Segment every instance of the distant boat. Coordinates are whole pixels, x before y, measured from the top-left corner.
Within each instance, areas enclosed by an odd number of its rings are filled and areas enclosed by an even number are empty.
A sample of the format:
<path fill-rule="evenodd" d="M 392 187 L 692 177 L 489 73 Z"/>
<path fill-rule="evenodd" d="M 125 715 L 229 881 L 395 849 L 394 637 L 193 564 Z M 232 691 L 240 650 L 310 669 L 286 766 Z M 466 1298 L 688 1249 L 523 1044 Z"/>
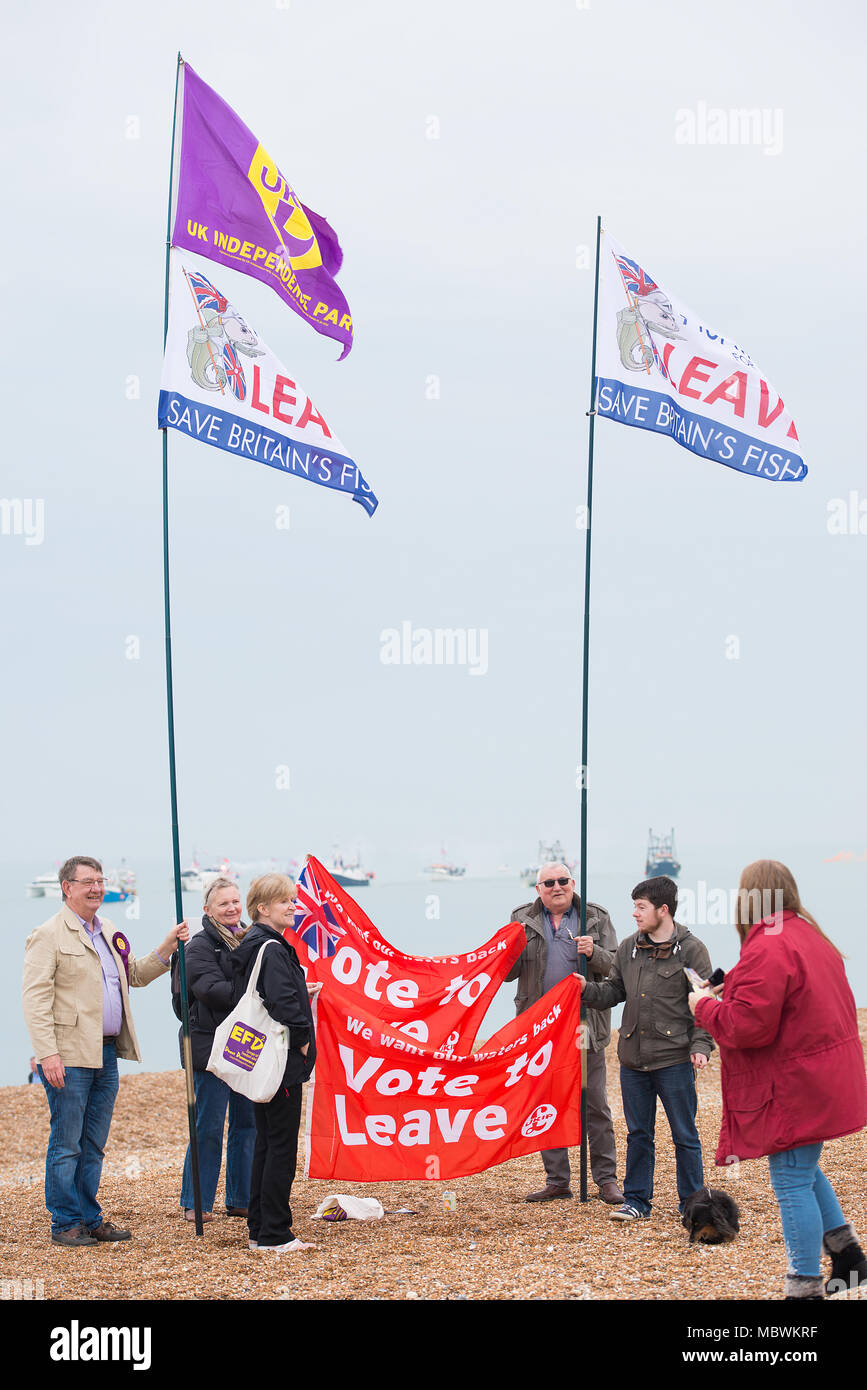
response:
<path fill-rule="evenodd" d="M 442 881 L 461 878 L 466 874 L 466 866 L 459 866 L 447 860 L 445 848 L 441 846 L 441 859 L 425 867 L 424 872 L 431 880 Z"/>
<path fill-rule="evenodd" d="M 575 867 L 575 861 L 568 861 L 565 857 L 561 843 L 557 840 L 550 844 L 539 840 L 537 854 L 537 862 L 521 871 L 520 879 L 529 886 L 535 887 L 539 870 L 545 863 L 562 863 L 569 869 L 571 874 Z"/>
<path fill-rule="evenodd" d="M 672 828 L 669 836 L 655 836 L 651 828 L 649 832 L 649 839 L 645 871 L 646 877 L 666 876 L 672 878 L 677 878 L 681 868 L 681 863 L 677 860 L 674 842 L 674 832 Z"/>
<path fill-rule="evenodd" d="M 359 853 L 352 862 L 345 859 L 339 849 L 335 848 L 332 854 L 331 861 L 327 867 L 330 874 L 337 884 L 341 886 L 358 888 L 369 884 L 375 877 L 375 872 L 363 869 Z"/>
<path fill-rule="evenodd" d="M 226 877 L 237 883 L 238 875 L 231 867 L 228 860 L 223 859 L 218 867 L 203 867 L 193 860 L 190 867 L 181 871 L 180 875 L 182 892 L 202 894 L 210 883 L 217 877 Z"/>
<path fill-rule="evenodd" d="M 125 868 L 119 870 L 107 870 L 106 875 L 104 902 L 123 902 L 137 896 L 136 879 L 135 872 Z"/>
<path fill-rule="evenodd" d="M 25 890 L 28 897 L 34 898 L 41 897 L 59 898 L 63 895 L 57 872 L 55 872 L 37 876 L 27 885 Z"/>
<path fill-rule="evenodd" d="M 432 881 L 440 881 L 460 878 L 466 874 L 466 866 L 460 866 L 444 861 L 439 861 L 425 867 L 424 871 Z"/>

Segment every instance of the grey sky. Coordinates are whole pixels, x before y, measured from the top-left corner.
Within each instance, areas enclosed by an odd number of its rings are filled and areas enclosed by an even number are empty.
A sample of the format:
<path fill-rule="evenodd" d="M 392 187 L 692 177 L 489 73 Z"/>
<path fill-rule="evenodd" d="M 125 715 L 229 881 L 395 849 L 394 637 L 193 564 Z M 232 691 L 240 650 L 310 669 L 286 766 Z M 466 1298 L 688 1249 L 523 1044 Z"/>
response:
<path fill-rule="evenodd" d="M 164 237 L 175 56 L 178 48 L 272 151 L 304 200 L 331 220 L 345 250 L 340 282 L 353 310 L 357 343 L 345 362 L 259 283 L 220 271 L 234 301 L 332 419 L 382 503 L 372 521 L 348 500 L 172 435 L 170 442 L 175 683 L 182 847 L 249 858 L 360 846 L 374 867 L 412 874 L 440 848 L 480 869 L 529 860 L 541 835 L 576 849 L 583 538 L 574 521 L 584 496 L 595 217 L 710 324 L 744 343 L 794 412 L 810 474 L 805 483 L 777 487 L 704 462 L 666 441 L 601 420 L 596 435 L 590 769 L 591 846 L 605 867 L 642 856 L 648 826 L 677 828 L 682 856 L 730 845 L 810 863 L 841 849 L 865 850 L 862 621 L 867 535 L 828 533 L 828 502 L 867 494 L 854 410 L 865 355 L 860 260 L 864 252 L 862 10 L 857 4 L 729 3 L 721 13 L 690 4 L 538 3 L 161 3 L 40 5 L 7 17 L 4 92 L 7 180 L 3 290 L 7 392 L 3 497 L 44 500 L 44 542 L 0 535 L 5 605 L 4 759 L 8 874 L 96 846 L 108 858 L 169 855 L 169 817 L 163 680 L 160 441 L 155 425 L 162 338 Z M 381 663 L 382 631 L 404 623 L 487 632 L 488 671 Z M 678 120 L 705 107 L 766 111 L 782 147 L 677 143 Z M 289 504 L 291 529 L 275 526 L 276 508 Z"/>

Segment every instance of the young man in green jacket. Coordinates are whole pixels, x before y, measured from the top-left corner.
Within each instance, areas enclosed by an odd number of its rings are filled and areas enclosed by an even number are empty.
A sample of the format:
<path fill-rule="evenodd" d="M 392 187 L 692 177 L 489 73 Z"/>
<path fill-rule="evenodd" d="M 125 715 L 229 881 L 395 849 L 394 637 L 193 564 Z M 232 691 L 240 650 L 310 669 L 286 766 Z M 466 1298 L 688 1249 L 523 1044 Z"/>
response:
<path fill-rule="evenodd" d="M 625 1221 L 650 1218 L 655 1155 L 654 1140 L 657 1098 L 663 1103 L 675 1147 L 677 1188 L 681 1211 L 686 1198 L 704 1185 L 701 1145 L 695 1121 L 697 1106 L 695 1071 L 705 1067 L 714 1043 L 707 1032 L 697 1026 L 687 1003 L 691 987 L 683 967 L 690 967 L 706 980 L 712 971 L 706 946 L 673 919 L 677 903 L 677 886 L 669 877 L 656 877 L 637 884 L 632 893 L 637 931 L 619 945 L 608 979 L 584 984 L 581 1001 L 590 1009 L 606 1009 L 625 1001 L 618 1046 L 623 1106 L 628 1132 L 624 1203 L 612 1213 L 612 1220 Z"/>

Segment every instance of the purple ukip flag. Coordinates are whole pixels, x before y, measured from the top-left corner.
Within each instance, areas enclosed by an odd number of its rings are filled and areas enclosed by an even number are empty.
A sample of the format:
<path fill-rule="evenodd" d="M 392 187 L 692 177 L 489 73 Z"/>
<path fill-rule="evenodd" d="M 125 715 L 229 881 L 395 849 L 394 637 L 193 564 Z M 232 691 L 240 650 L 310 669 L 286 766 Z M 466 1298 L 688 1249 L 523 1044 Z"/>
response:
<path fill-rule="evenodd" d="M 334 278 L 342 264 L 342 253 L 335 232 L 324 218 L 303 205 L 277 164 L 233 110 L 186 64 L 182 64 L 178 90 L 181 137 L 172 243 L 270 284 L 283 301 L 320 333 L 343 343 L 342 360 L 352 348 L 353 330 L 349 306 Z"/>

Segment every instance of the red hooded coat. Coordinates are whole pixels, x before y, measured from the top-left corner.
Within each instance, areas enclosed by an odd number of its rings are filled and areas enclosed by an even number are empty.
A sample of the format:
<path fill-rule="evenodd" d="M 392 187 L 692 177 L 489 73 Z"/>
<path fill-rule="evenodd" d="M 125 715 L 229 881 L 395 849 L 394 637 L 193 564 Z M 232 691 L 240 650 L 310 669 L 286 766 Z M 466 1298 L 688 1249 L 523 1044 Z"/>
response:
<path fill-rule="evenodd" d="M 854 999 L 840 955 L 806 920 L 787 910 L 779 921 L 770 917 L 752 927 L 742 947 L 739 963 L 726 975 L 723 999 L 717 1002 L 704 998 L 697 1003 L 695 1019 L 720 1044 L 723 1115 L 716 1165 L 782 1152 L 855 1132 L 867 1125 L 867 1079 Z"/>

